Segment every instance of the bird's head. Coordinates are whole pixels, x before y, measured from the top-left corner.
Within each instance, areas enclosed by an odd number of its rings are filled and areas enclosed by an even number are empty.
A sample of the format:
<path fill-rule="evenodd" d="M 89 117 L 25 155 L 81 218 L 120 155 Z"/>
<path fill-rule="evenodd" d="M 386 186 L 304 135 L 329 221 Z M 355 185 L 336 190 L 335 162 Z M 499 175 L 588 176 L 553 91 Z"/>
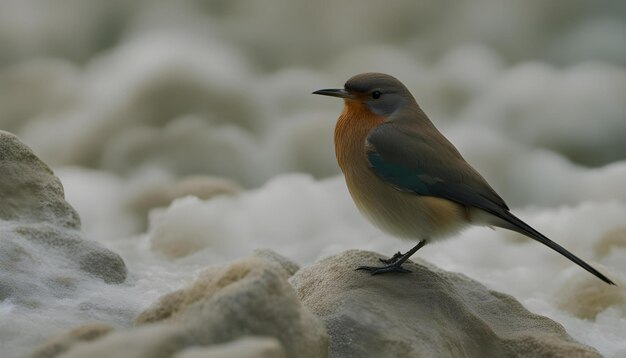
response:
<path fill-rule="evenodd" d="M 352 77 L 347 81 L 342 89 L 324 89 L 313 92 L 313 94 L 323 95 L 343 98 L 348 106 L 363 106 L 373 113 L 379 116 L 388 117 L 405 106 L 410 105 L 416 105 L 415 100 L 407 88 L 396 78 L 386 74 L 378 73 L 364 73 Z"/>

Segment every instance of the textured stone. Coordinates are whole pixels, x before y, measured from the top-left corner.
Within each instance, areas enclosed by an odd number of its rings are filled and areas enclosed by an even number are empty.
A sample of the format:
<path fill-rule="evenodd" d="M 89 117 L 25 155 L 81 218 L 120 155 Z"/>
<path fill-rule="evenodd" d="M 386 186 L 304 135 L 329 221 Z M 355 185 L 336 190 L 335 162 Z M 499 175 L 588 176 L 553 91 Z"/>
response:
<path fill-rule="evenodd" d="M 377 265 L 380 255 L 371 252 L 349 251 L 322 260 L 311 266 L 300 269 L 290 280 L 304 305 L 324 320 L 331 339 L 331 356 L 340 357 L 440 357 L 444 356 L 497 357 L 513 356 L 536 357 L 600 357 L 595 350 L 574 341 L 557 322 L 530 312 L 511 296 L 492 291 L 461 274 L 445 272 L 423 262 L 404 264 L 412 273 L 406 274 L 388 274 L 374 276 L 354 269 L 361 265 Z"/>
<path fill-rule="evenodd" d="M 92 358 L 117 356 L 132 357 L 169 357 L 190 347 L 220 345 L 249 335 L 267 337 L 277 340 L 284 351 L 285 357 L 326 357 L 328 353 L 328 339 L 322 323 L 299 302 L 293 289 L 287 281 L 297 266 L 277 254 L 263 250 L 251 257 L 222 266 L 209 267 L 190 287 L 165 295 L 135 319 L 137 327 L 114 332 L 95 342 L 78 346 L 67 353 L 67 357 L 88 357 Z"/>
<path fill-rule="evenodd" d="M 91 341 L 101 337 L 109 333 L 114 328 L 104 324 L 90 324 L 88 325 L 81 326 L 52 339 L 44 344 L 31 355 L 31 358 L 51 358 L 56 357 L 66 351 L 72 346 L 77 343 Z"/>
<path fill-rule="evenodd" d="M 0 205 L 0 219 L 8 221 L 18 221 L 23 223 L 34 222 L 50 222 L 63 227 L 76 229 L 80 229 L 80 219 L 75 210 L 65 201 L 63 188 L 61 183 L 48 166 L 44 163 L 24 144 L 15 135 L 0 130 L 0 197 L 2 201 Z"/>
<path fill-rule="evenodd" d="M 14 303 L 33 308 L 42 304 L 41 300 L 50 297 L 62 298 L 71 295 L 79 281 L 92 278 L 100 279 L 107 283 L 120 283 L 125 280 L 127 273 L 125 265 L 120 256 L 92 241 L 86 240 L 80 230 L 80 219 L 76 211 L 65 201 L 62 184 L 46 164 L 39 160 L 35 154 L 14 135 L 0 130 L 0 300 L 11 299 Z"/>
<path fill-rule="evenodd" d="M 223 358 L 227 357 L 236 358 L 284 358 L 286 355 L 282 346 L 279 341 L 273 338 L 259 337 L 245 337 L 231 342 L 200 348 L 196 347 L 188 349 L 176 354 L 173 358 Z"/>

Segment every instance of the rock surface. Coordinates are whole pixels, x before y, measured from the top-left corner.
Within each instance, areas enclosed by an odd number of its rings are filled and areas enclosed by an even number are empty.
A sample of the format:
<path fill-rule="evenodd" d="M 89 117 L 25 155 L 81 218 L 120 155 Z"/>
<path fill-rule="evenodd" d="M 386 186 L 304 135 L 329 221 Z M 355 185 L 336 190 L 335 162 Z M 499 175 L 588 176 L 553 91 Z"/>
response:
<path fill-rule="evenodd" d="M 246 259 L 207 269 L 191 286 L 164 296 L 136 318 L 137 327 L 114 332 L 95 342 L 79 345 L 67 352 L 63 357 L 88 357 L 92 358 L 117 356 L 132 357 L 170 357 L 175 354 L 186 355 L 185 350 L 191 347 L 208 346 L 226 343 L 250 335 L 274 338 L 281 344 L 277 348 L 272 345 L 270 352 L 284 350 L 285 357 L 326 357 L 328 353 L 328 338 L 322 323 L 300 303 L 293 288 L 287 281 L 297 266 L 276 254 L 263 250 Z M 255 348 L 266 350 L 266 344 Z"/>
<path fill-rule="evenodd" d="M 353 269 L 361 265 L 377 265 L 380 255 L 371 252 L 349 251 L 322 260 L 311 266 L 300 269 L 290 280 L 304 305 L 324 320 L 331 340 L 331 357 L 428 357 L 451 356 L 488 357 L 522 356 L 527 357 L 600 357 L 594 349 L 575 342 L 558 323 L 528 311 L 513 297 L 492 291 L 463 275 L 442 271 L 423 262 L 404 264 L 412 273 L 406 274 L 390 274 L 375 276 Z"/>
<path fill-rule="evenodd" d="M 195 347 L 176 354 L 173 358 L 222 358 L 226 357 L 237 358 L 282 358 L 286 357 L 284 349 L 279 341 L 275 338 L 257 337 L 246 337 L 231 342 L 200 348 Z"/>
<path fill-rule="evenodd" d="M 36 351 L 32 353 L 31 358 L 50 358 L 55 357 L 63 353 L 77 343 L 91 341 L 99 338 L 107 334 L 113 330 L 113 327 L 105 324 L 91 324 L 87 325 L 81 326 L 52 339 L 43 345 L 39 347 Z"/>
<path fill-rule="evenodd" d="M 0 192 L 1 201 L 0 205 L 0 219 L 7 221 L 13 221 L 23 223 L 36 223 L 43 222 L 52 223 L 62 227 L 76 229 L 80 229 L 80 220 L 78 215 L 65 200 L 62 184 L 47 165 L 40 160 L 33 152 L 14 135 L 0 130 Z"/>
<path fill-rule="evenodd" d="M 120 256 L 94 242 L 85 240 L 80 230 L 80 218 L 74 209 L 65 201 L 63 188 L 59 180 L 48 167 L 25 145 L 16 136 L 0 130 L 0 301 L 9 299 L 14 303 L 31 307 L 36 307 L 42 304 L 41 300 L 51 296 L 61 298 L 71 294 L 77 285 L 86 278 L 96 278 L 109 283 L 120 283 L 124 281 L 127 273 L 125 265 Z"/>

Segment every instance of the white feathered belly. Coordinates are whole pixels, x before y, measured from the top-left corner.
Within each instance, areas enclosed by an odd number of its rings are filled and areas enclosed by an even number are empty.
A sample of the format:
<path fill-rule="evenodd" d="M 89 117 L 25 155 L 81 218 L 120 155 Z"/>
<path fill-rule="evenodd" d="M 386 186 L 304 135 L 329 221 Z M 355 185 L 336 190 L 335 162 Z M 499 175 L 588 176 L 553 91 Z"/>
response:
<path fill-rule="evenodd" d="M 403 239 L 432 241 L 453 235 L 469 224 L 469 213 L 464 207 L 448 200 L 427 196 L 422 196 L 407 192 L 400 191 L 385 183 L 368 169 L 364 167 L 365 171 L 345 172 L 346 182 L 353 200 L 361 213 L 382 230 L 390 234 Z"/>

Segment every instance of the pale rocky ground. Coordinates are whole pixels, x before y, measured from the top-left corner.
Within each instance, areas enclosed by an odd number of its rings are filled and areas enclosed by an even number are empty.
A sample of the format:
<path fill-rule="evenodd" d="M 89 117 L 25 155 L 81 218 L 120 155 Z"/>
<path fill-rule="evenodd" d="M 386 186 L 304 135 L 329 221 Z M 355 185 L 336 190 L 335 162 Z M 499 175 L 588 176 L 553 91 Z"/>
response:
<path fill-rule="evenodd" d="M 0 300 L 9 301 L 16 305 L 34 308 L 47 304 L 46 298 L 51 296 L 59 299 L 74 294 L 77 287 L 86 279 L 99 280 L 109 284 L 119 284 L 127 278 L 126 266 L 120 256 L 92 241 L 86 240 L 80 229 L 80 219 L 78 214 L 65 200 L 62 184 L 49 168 L 33 154 L 31 150 L 16 137 L 8 132 L 0 131 L 0 237 Z"/>
<path fill-rule="evenodd" d="M 219 265 L 210 265 L 188 286 L 163 296 L 136 316 L 128 327 L 114 327 L 106 323 L 86 324 L 51 338 L 32 352 L 31 357 L 134 357 L 138 358 L 169 357 L 336 357 L 474 356 L 599 357 L 597 350 L 574 341 L 561 325 L 547 318 L 529 312 L 513 297 L 489 289 L 463 275 L 446 272 L 424 262 L 406 264 L 413 273 L 401 275 L 374 276 L 353 270 L 359 265 L 376 263 L 380 254 L 358 251 L 344 252 L 303 268 L 271 250 L 260 250 L 247 258 Z M 123 283 L 127 275 L 125 265 L 120 257 L 81 236 L 78 214 L 65 202 L 61 182 L 31 151 L 12 134 L 0 131 L 0 168 L 4 174 L 0 183 L 2 197 L 0 229 L 5 232 L 0 247 L 3 269 L 1 298 L 30 310 L 51 304 L 40 298 L 58 299 L 75 294 L 75 287 L 85 281 L 100 280 L 109 285 Z M 32 266 L 48 267 L 45 271 L 27 271 Z M 83 309 L 90 310 L 87 300 Z"/>
<path fill-rule="evenodd" d="M 573 340 L 558 323 L 528 311 L 513 297 L 491 290 L 463 275 L 443 271 L 421 260 L 405 266 L 411 273 L 405 275 L 373 276 L 354 271 L 355 266 L 379 264 L 380 254 L 361 251 L 348 251 L 322 260 L 295 273 L 291 281 L 304 305 L 324 321 L 331 341 L 330 348 L 332 357 L 436 357 L 441 356 L 458 357 L 462 356 L 475 357 L 599 357 L 598 352 Z"/>
<path fill-rule="evenodd" d="M 341 86 L 348 77 L 363 71 L 381 71 L 397 76 L 407 85 L 431 119 L 522 219 L 621 283 L 626 282 L 626 4 L 621 0 L 521 0 L 426 0 L 352 1 L 237 0 L 0 0 L 0 129 L 17 134 L 54 172 L 64 185 L 65 201 L 59 199 L 58 180 L 46 176 L 55 209 L 37 213 L 35 222 L 0 220 L 3 239 L 0 249 L 8 274 L 0 273 L 0 316 L 0 344 L 3 358 L 23 357 L 48 340 L 59 336 L 58 345 L 131 328 L 136 317 L 166 294 L 190 287 L 209 266 L 221 266 L 253 256 L 255 249 L 270 248 L 304 268 L 353 248 L 388 255 L 413 246 L 384 234 L 360 217 L 350 198 L 333 156 L 332 132 L 341 102 L 310 94 L 316 89 Z M 571 337 L 608 357 L 626 357 L 626 296 L 623 290 L 611 288 L 543 246 L 506 231 L 475 228 L 424 248 L 417 256 L 446 271 L 464 274 L 492 290 L 510 295 L 530 311 L 561 323 Z M 245 337 L 237 341 L 212 346 L 218 353 L 240 345 L 274 352 L 286 350 L 276 338 Z M 80 264 L 100 259 L 118 264 L 88 271 Z M 33 240 L 33 232 L 60 239 L 52 247 Z M 177 354 L 209 354 L 190 347 Z"/>

